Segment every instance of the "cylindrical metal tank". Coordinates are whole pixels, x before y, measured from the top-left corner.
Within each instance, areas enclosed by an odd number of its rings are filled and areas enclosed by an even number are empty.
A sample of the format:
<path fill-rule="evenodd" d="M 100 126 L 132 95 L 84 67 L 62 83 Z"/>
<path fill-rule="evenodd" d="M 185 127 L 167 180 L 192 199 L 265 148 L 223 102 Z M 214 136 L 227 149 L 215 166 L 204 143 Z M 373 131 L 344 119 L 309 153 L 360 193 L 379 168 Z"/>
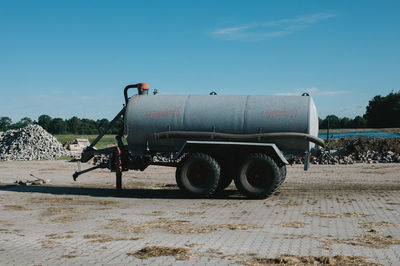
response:
<path fill-rule="evenodd" d="M 310 134 L 314 136 L 318 136 L 318 115 L 313 99 L 309 96 L 256 96 L 250 95 L 246 96 L 228 95 L 134 95 L 128 102 L 125 115 L 125 135 L 130 149 L 136 153 L 142 153 L 148 149 L 152 151 L 178 151 L 185 140 L 168 139 L 160 140 L 154 140 L 154 133 L 166 131 L 193 131 L 238 134 L 272 133 L 277 132 L 294 132 Z M 274 143 L 283 151 L 296 153 L 307 151 L 314 145 L 305 140 L 293 139 L 279 139 L 266 141 Z"/>

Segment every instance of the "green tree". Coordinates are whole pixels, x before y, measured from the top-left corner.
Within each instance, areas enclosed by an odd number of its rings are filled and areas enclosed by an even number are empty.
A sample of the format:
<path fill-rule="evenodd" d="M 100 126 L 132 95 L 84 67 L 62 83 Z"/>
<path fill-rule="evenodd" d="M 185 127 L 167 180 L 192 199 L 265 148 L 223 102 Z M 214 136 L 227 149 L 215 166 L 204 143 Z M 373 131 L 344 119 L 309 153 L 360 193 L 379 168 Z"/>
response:
<path fill-rule="evenodd" d="M 392 92 L 387 95 L 383 97 L 379 95 L 375 96 L 369 103 L 366 109 L 366 113 L 365 113 L 364 117 L 367 121 L 367 125 L 371 127 L 379 127 L 377 128 L 386 127 L 400 127 L 400 91 L 396 93 Z"/>
<path fill-rule="evenodd" d="M 46 115 L 42 115 L 38 117 L 38 120 L 37 124 L 41 126 L 41 127 L 47 131 L 49 130 L 50 122 L 51 124 L 52 118 L 50 116 Z"/>
<path fill-rule="evenodd" d="M 356 116 L 352 121 L 351 126 L 353 128 L 364 128 L 367 126 L 367 122 L 366 119 L 360 116 Z"/>
<path fill-rule="evenodd" d="M 108 119 L 100 119 L 102 120 L 97 120 L 96 122 L 96 126 L 98 130 L 99 133 L 104 132 L 105 127 L 109 124 L 109 123 Z M 107 133 L 109 133 L 108 131 Z"/>
<path fill-rule="evenodd" d="M 54 134 L 63 134 L 67 133 L 67 129 L 66 122 L 61 118 L 54 118 L 49 125 L 49 133 Z"/>
<path fill-rule="evenodd" d="M 1 117 L 0 120 L 0 131 L 6 131 L 11 128 L 12 121 L 11 118 L 7 117 Z"/>
<path fill-rule="evenodd" d="M 89 119 L 85 119 L 85 118 L 81 120 L 82 123 L 79 129 L 79 134 L 97 134 L 98 132 L 95 121 Z"/>
<path fill-rule="evenodd" d="M 340 128 L 341 126 L 341 122 L 339 118 L 335 115 L 328 115 L 321 123 L 321 129 L 325 129 L 328 128 L 328 120 L 329 122 L 329 128 Z"/>
<path fill-rule="evenodd" d="M 351 121 L 351 119 L 347 117 L 344 117 L 340 119 L 340 128 L 350 128 L 351 126 L 352 119 Z"/>
<path fill-rule="evenodd" d="M 22 128 L 33 123 L 33 122 L 29 117 L 25 117 L 23 118 L 19 121 L 11 126 L 14 128 L 17 129 Z"/>
<path fill-rule="evenodd" d="M 116 120 L 114 124 L 111 128 L 108 133 L 111 134 L 117 134 L 119 133 L 121 128 L 123 124 L 123 119 L 122 117 L 117 120 Z"/>
<path fill-rule="evenodd" d="M 79 131 L 81 127 L 82 123 L 82 122 L 78 117 L 74 116 L 73 117 L 66 121 L 67 125 L 67 129 L 68 133 L 77 134 L 79 134 Z"/>

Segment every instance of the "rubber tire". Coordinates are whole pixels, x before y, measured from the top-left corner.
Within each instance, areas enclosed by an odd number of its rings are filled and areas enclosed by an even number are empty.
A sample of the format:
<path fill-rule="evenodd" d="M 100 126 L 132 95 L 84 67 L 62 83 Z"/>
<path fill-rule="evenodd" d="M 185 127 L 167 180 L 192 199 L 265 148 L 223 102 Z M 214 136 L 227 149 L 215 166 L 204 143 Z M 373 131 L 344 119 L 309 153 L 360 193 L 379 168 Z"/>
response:
<path fill-rule="evenodd" d="M 222 192 L 224 190 L 232 183 L 234 177 L 237 172 L 237 163 L 231 158 L 227 158 L 230 156 L 226 155 L 222 158 L 220 157 L 217 159 L 220 165 L 221 169 L 221 171 L 219 183 L 216 190 L 216 193 Z"/>
<path fill-rule="evenodd" d="M 234 180 L 236 186 L 241 193 L 250 198 L 264 199 L 274 193 L 279 187 L 281 183 L 281 173 L 280 169 L 272 158 L 265 154 L 261 153 L 255 153 L 247 155 L 247 157 L 242 163 Z M 255 173 L 255 179 L 248 175 L 248 170 L 252 170 L 253 174 Z M 252 167 L 263 167 L 257 172 L 257 168 Z M 262 183 L 260 184 L 251 184 L 255 182 Z M 264 174 L 264 176 L 259 176 L 260 174 Z M 264 171 L 260 173 L 259 171 Z"/>
<path fill-rule="evenodd" d="M 280 172 L 281 174 L 281 178 L 279 184 L 279 186 L 285 181 L 287 173 L 287 169 L 285 168 L 287 168 L 285 164 L 283 164 L 283 165 L 279 167 Z"/>
<path fill-rule="evenodd" d="M 208 154 L 202 153 L 190 153 L 180 162 L 176 170 L 176 181 L 179 188 L 184 192 L 194 197 L 209 197 L 213 195 L 216 191 L 220 178 L 220 166 L 216 160 Z M 197 184 L 194 182 L 200 181 L 194 177 L 202 178 L 200 177 L 207 179 L 201 184 Z M 197 172 L 198 176 L 194 176 Z"/>
<path fill-rule="evenodd" d="M 221 192 L 224 190 L 232 183 L 235 172 L 233 169 L 229 168 L 226 166 L 221 166 L 221 173 L 219 183 L 217 187 L 216 192 Z"/>

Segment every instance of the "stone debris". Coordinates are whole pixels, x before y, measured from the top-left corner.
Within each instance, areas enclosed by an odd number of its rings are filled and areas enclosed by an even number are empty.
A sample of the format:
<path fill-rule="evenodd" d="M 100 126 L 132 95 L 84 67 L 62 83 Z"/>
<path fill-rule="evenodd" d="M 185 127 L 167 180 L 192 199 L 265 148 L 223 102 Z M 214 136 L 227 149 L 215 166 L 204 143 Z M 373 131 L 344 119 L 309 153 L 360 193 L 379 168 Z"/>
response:
<path fill-rule="evenodd" d="M 32 180 L 18 180 L 14 182 L 17 185 L 27 186 L 36 185 L 42 185 L 50 182 L 50 180 L 45 180 L 41 178 L 37 177 L 32 174 L 29 175 L 36 179 Z"/>
<path fill-rule="evenodd" d="M 74 142 L 68 145 L 68 149 L 71 153 L 72 156 L 77 156 L 78 158 L 81 154 L 84 148 L 88 147 L 90 144 L 89 140 L 84 138 L 78 138 L 74 140 Z"/>
<path fill-rule="evenodd" d="M 35 180 L 18 180 L 14 182 L 18 185 L 28 186 L 35 185 L 41 185 L 46 184 L 46 181 L 42 179 L 37 179 Z"/>
<path fill-rule="evenodd" d="M 65 156 L 70 156 L 70 152 L 65 149 L 59 141 L 54 137 L 38 125 L 29 125 L 23 128 L 15 130 L 9 130 L 0 134 L 0 161 L 4 161 L 21 160 L 21 161 L 54 159 Z"/>
<path fill-rule="evenodd" d="M 297 266 L 322 265 L 351 265 L 355 266 L 360 265 L 381 265 L 381 264 L 370 261 L 364 257 L 358 256 L 345 256 L 341 255 L 331 256 L 299 256 L 287 254 L 280 255 L 282 256 L 272 258 L 258 257 L 254 257 L 248 260 L 240 262 L 242 264 L 250 266 L 267 265 L 293 265 Z"/>
<path fill-rule="evenodd" d="M 368 164 L 381 163 L 400 163 L 400 138 L 389 139 L 377 138 L 367 138 L 362 137 L 355 139 L 343 138 L 339 140 L 329 140 L 328 147 L 329 152 L 322 152 L 320 151 L 310 157 L 310 163 L 315 164 L 332 164 L 330 165 L 341 164 L 368 163 Z M 293 157 L 293 164 L 304 164 L 304 157 L 298 156 Z"/>
<path fill-rule="evenodd" d="M 94 165 L 98 165 L 102 164 L 107 165 L 110 167 L 111 167 L 111 159 L 112 155 L 110 154 L 97 154 L 88 162 L 90 162 Z"/>
<path fill-rule="evenodd" d="M 181 260 L 187 260 L 191 258 L 190 254 L 190 250 L 186 248 L 176 247 L 151 246 L 147 246 L 135 252 L 126 253 L 128 254 L 126 255 L 134 256 L 140 259 L 145 259 L 153 257 L 168 256 L 172 256 L 176 258 L 174 259 Z"/>

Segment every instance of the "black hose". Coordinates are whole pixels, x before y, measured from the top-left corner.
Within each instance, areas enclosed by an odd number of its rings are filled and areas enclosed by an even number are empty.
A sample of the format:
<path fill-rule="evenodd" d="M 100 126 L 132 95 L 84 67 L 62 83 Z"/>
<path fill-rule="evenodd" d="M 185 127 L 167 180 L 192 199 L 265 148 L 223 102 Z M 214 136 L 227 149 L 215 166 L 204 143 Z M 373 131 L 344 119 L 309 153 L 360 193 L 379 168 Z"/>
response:
<path fill-rule="evenodd" d="M 132 88 L 138 88 L 138 85 L 140 84 L 132 84 L 134 85 L 129 85 L 124 88 L 124 95 L 126 106 L 128 103 L 128 90 Z"/>
<path fill-rule="evenodd" d="M 118 114 L 114 117 L 112 121 L 108 123 L 102 133 L 97 136 L 95 140 L 91 143 L 90 148 L 93 148 L 97 143 L 108 131 L 111 127 L 125 112 L 126 106 L 124 106 Z"/>
<path fill-rule="evenodd" d="M 164 132 L 153 133 L 156 140 L 170 138 L 174 139 L 179 138 L 209 138 L 213 140 L 236 141 L 245 141 L 266 139 L 281 138 L 293 138 L 306 140 L 314 143 L 322 147 L 325 147 L 325 144 L 323 140 L 310 134 L 290 132 L 263 133 L 249 134 L 234 134 L 211 132 L 206 132 L 184 131 L 168 131 Z"/>

